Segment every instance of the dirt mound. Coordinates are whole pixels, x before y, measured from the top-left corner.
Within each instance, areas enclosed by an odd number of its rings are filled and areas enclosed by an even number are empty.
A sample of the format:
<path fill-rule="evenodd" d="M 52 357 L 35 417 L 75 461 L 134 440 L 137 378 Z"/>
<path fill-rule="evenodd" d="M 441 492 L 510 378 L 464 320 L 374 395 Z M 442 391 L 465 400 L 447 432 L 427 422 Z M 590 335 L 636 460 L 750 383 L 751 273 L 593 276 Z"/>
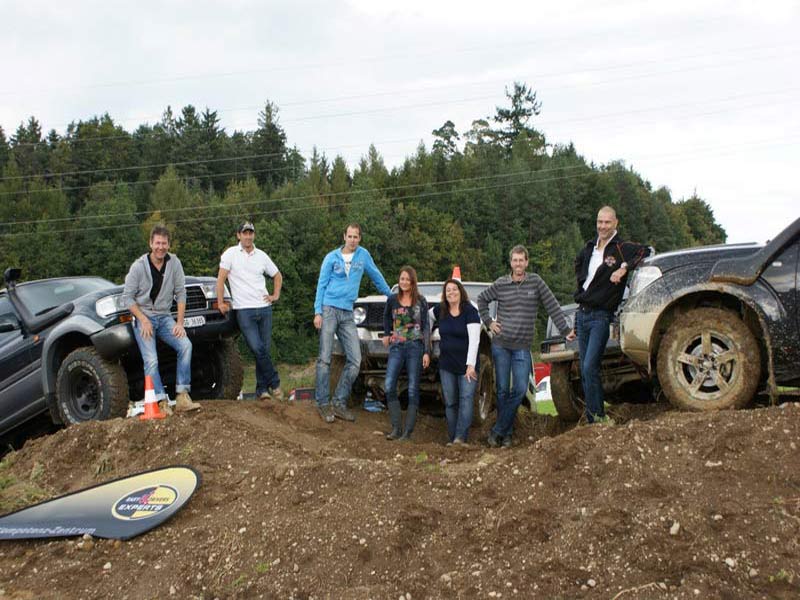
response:
<path fill-rule="evenodd" d="M 4 474 L 56 494 L 164 464 L 190 464 L 202 473 L 202 486 L 184 509 L 163 526 L 129 542 L 66 540 L 0 543 L 0 587 L 9 598 L 260 598 L 511 598 L 515 597 L 680 598 L 797 597 L 800 592 L 800 405 L 711 414 L 653 413 L 634 412 L 637 418 L 622 425 L 581 427 L 564 432 L 553 417 L 530 416 L 519 423 L 514 449 L 496 450 L 478 444 L 465 448 L 444 447 L 444 421 L 422 416 L 413 443 L 385 442 L 386 415 L 359 412 L 357 422 L 325 425 L 308 403 L 262 405 L 255 402 L 208 402 L 199 414 L 179 415 L 161 422 L 116 420 L 73 427 L 31 442 L 8 458 Z"/>

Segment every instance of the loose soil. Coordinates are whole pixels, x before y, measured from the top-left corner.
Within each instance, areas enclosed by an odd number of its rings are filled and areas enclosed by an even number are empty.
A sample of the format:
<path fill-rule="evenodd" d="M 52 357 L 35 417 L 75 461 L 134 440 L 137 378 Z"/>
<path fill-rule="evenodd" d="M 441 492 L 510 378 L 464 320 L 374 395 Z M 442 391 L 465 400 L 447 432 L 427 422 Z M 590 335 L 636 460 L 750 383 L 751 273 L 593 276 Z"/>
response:
<path fill-rule="evenodd" d="M 621 423 L 565 429 L 554 417 L 528 415 L 519 419 L 513 449 L 490 449 L 482 443 L 485 431 L 472 430 L 474 445 L 464 448 L 445 447 L 444 420 L 423 415 L 411 443 L 385 441 L 386 415 L 358 411 L 356 423 L 323 424 L 310 403 L 206 402 L 202 411 L 157 422 L 118 419 L 75 426 L 32 441 L 6 458 L 3 476 L 57 495 L 142 470 L 170 464 L 190 464 L 202 474 L 202 485 L 188 504 L 167 523 L 132 541 L 64 539 L 0 542 L 0 598 L 406 598 L 798 598 L 800 583 L 800 403 L 735 412 L 693 414 L 664 411 L 662 406 L 623 406 L 616 414 Z"/>

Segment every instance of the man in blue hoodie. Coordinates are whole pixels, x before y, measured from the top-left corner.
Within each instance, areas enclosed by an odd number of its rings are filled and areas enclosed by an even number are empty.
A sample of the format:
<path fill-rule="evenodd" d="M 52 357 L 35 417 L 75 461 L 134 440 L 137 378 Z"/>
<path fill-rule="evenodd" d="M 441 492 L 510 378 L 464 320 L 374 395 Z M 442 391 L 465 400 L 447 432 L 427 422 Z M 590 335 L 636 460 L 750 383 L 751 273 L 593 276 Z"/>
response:
<path fill-rule="evenodd" d="M 356 223 L 350 223 L 344 232 L 344 245 L 328 253 L 322 263 L 316 291 L 314 325 L 320 332 L 320 351 L 316 366 L 316 404 L 321 417 L 327 424 L 338 418 L 353 422 L 356 416 L 346 407 L 352 385 L 360 369 L 361 353 L 357 330 L 353 315 L 353 307 L 358 295 L 361 280 L 365 271 L 381 294 L 389 295 L 391 291 L 384 278 L 368 251 L 360 246 L 362 228 Z M 346 362 L 332 398 L 330 398 L 330 366 L 335 334 L 338 338 L 346 355 Z"/>

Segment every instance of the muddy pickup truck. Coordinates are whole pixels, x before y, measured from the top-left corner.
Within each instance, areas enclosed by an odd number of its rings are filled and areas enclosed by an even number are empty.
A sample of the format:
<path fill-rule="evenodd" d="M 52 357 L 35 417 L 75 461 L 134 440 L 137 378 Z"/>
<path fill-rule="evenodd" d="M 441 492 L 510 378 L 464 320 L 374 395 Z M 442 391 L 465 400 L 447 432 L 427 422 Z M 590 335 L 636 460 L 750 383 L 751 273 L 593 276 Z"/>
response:
<path fill-rule="evenodd" d="M 745 244 L 704 247 L 665 253 L 648 259 L 635 270 L 630 285 L 630 294 L 620 317 L 622 351 L 645 378 L 657 382 L 670 402 L 680 409 L 697 411 L 744 407 L 759 393 L 775 400 L 788 387 L 800 386 L 800 297 L 798 293 L 798 266 L 800 262 L 800 217 L 766 245 Z"/>

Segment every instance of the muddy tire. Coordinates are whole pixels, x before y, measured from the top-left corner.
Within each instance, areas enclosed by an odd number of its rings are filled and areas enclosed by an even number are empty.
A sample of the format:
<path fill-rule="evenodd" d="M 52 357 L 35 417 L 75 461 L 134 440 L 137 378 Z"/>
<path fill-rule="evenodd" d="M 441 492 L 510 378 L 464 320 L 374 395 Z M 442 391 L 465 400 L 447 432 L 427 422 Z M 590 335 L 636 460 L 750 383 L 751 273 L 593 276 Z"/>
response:
<path fill-rule="evenodd" d="M 743 321 L 734 313 L 716 308 L 699 308 L 690 311 L 680 319 L 673 322 L 660 343 L 657 364 L 657 372 L 662 389 L 672 404 L 681 410 L 702 411 L 741 408 L 751 401 L 757 389 L 761 372 L 761 359 L 758 344 L 753 334 Z"/>
<path fill-rule="evenodd" d="M 346 360 L 344 355 L 333 354 L 331 357 L 329 371 L 329 382 L 330 398 L 333 398 L 334 393 L 343 372 Z"/>
<path fill-rule="evenodd" d="M 236 399 L 242 389 L 243 375 L 243 369 L 242 360 L 235 339 L 229 338 L 213 344 L 196 345 L 193 351 L 192 380 L 191 395 L 193 399 Z"/>
<path fill-rule="evenodd" d="M 67 426 L 93 420 L 102 420 L 126 416 L 129 401 L 127 375 L 121 365 L 103 359 L 93 347 L 81 347 L 68 354 L 59 367 L 56 380 L 56 404 L 61 422 Z"/>
<path fill-rule="evenodd" d="M 473 424 L 482 424 L 486 422 L 496 407 L 496 396 L 495 373 L 492 357 L 490 352 L 482 352 L 479 359 L 480 371 L 474 397 L 473 416 Z"/>
<path fill-rule="evenodd" d="M 577 361 L 570 362 L 552 363 L 551 368 L 550 379 L 552 399 L 559 417 L 563 422 L 577 422 L 585 412 L 585 402 L 579 380 L 575 383 L 570 376 L 574 365 L 577 369 Z"/>

